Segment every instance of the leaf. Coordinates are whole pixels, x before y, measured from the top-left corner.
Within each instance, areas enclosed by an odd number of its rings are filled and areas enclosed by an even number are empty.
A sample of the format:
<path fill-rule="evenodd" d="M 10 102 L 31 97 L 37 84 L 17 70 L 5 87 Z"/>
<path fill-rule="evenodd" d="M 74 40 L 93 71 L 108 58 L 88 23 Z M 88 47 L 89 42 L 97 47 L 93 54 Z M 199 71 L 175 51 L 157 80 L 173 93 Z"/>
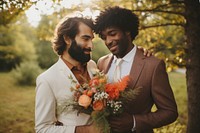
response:
<path fill-rule="evenodd" d="M 124 103 L 130 102 L 136 99 L 136 98 L 140 91 L 141 87 L 136 87 L 138 88 L 130 89 L 125 89 L 125 91 L 121 92 L 120 100 Z"/>
<path fill-rule="evenodd" d="M 68 113 L 68 112 L 76 110 L 74 108 L 75 105 L 76 107 L 78 103 L 73 100 L 73 98 L 68 98 L 70 99 L 66 99 L 61 101 L 60 102 L 57 107 L 57 111 L 59 115 L 60 114 L 64 112 L 64 113 Z"/>
<path fill-rule="evenodd" d="M 107 118 L 109 115 L 110 114 L 108 110 L 104 109 L 103 111 L 93 111 L 91 115 L 92 118 L 94 122 L 97 127 L 98 128 L 102 131 L 100 132 L 107 133 L 110 131 L 110 128 Z"/>

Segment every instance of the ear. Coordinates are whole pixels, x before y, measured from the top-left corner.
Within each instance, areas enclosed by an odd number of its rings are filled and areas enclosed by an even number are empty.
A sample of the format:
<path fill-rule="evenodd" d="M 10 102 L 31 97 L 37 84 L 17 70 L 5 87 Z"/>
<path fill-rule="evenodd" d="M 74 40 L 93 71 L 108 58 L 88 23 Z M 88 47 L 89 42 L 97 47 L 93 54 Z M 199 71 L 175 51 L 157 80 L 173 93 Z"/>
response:
<path fill-rule="evenodd" d="M 64 40 L 67 45 L 71 44 L 71 40 L 68 36 L 64 35 L 63 36 Z"/>

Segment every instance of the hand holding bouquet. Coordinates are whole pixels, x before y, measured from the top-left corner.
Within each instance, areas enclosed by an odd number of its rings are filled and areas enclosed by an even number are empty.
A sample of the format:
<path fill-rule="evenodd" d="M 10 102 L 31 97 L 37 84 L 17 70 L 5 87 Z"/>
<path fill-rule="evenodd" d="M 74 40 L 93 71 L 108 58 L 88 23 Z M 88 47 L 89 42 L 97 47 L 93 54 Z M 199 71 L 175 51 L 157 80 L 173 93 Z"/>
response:
<path fill-rule="evenodd" d="M 71 87 L 71 89 L 74 93 L 74 94 L 73 98 L 71 103 L 64 102 L 67 104 L 63 105 L 62 110 L 63 111 L 67 111 L 69 106 L 71 106 L 73 110 L 78 110 L 78 113 L 85 113 L 91 115 L 92 118 L 97 127 L 101 129 L 102 132 L 106 133 L 110 131 L 109 122 L 108 124 L 107 118 L 108 116 L 121 114 L 124 110 L 123 105 L 124 107 L 124 103 L 130 101 L 134 100 L 138 92 L 137 89 L 131 89 L 127 88 L 128 83 L 129 81 L 129 77 L 127 76 L 123 77 L 120 81 L 113 83 L 109 83 L 108 84 L 106 75 L 98 70 L 96 70 L 93 77 L 90 81 L 86 81 L 84 84 L 80 85 L 74 80 L 73 80 L 72 76 L 69 77 L 72 81 L 73 84 L 76 84 L 75 87 Z"/>

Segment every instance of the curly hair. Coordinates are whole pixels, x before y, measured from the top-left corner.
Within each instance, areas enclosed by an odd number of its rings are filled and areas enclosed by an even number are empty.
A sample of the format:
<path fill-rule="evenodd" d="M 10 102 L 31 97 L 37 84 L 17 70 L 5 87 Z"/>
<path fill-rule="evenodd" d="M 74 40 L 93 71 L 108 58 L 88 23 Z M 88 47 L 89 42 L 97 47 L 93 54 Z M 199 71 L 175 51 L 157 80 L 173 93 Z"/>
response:
<path fill-rule="evenodd" d="M 100 14 L 95 20 L 95 33 L 99 34 L 100 38 L 102 33 L 102 32 L 105 28 L 112 27 L 116 27 L 120 29 L 125 32 L 130 32 L 132 40 L 138 35 L 139 21 L 139 20 L 136 14 L 135 14 L 130 10 L 116 6 L 114 7 L 110 7 L 106 8 L 103 12 L 102 10 Z"/>
<path fill-rule="evenodd" d="M 85 24 L 91 28 L 92 30 L 94 29 L 94 25 L 92 19 L 85 18 L 81 17 L 72 17 L 70 18 L 66 17 L 64 18 L 60 21 L 56 27 L 54 34 L 54 37 L 52 41 L 52 46 L 54 50 L 58 55 L 62 55 L 64 51 L 66 48 L 66 44 L 64 40 L 64 35 L 68 36 L 70 39 L 74 40 L 76 35 L 79 33 L 79 25 L 81 22 Z"/>

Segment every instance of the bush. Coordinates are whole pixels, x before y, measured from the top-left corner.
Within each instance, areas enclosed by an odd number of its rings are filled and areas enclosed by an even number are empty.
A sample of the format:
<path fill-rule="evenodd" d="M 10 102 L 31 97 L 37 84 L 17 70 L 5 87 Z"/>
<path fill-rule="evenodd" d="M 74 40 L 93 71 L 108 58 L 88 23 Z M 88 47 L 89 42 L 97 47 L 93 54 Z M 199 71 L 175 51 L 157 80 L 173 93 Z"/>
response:
<path fill-rule="evenodd" d="M 175 122 L 171 124 L 160 128 L 154 129 L 154 132 L 157 133 L 186 133 L 186 125 L 179 123 L 181 122 L 176 121 Z"/>
<path fill-rule="evenodd" d="M 20 85 L 35 85 L 35 81 L 37 76 L 42 72 L 42 70 L 38 65 L 36 62 L 32 62 L 28 61 L 30 62 L 24 62 L 19 65 L 21 66 L 17 66 L 16 69 L 15 69 L 12 71 L 14 79 L 15 77 L 15 82 Z"/>

